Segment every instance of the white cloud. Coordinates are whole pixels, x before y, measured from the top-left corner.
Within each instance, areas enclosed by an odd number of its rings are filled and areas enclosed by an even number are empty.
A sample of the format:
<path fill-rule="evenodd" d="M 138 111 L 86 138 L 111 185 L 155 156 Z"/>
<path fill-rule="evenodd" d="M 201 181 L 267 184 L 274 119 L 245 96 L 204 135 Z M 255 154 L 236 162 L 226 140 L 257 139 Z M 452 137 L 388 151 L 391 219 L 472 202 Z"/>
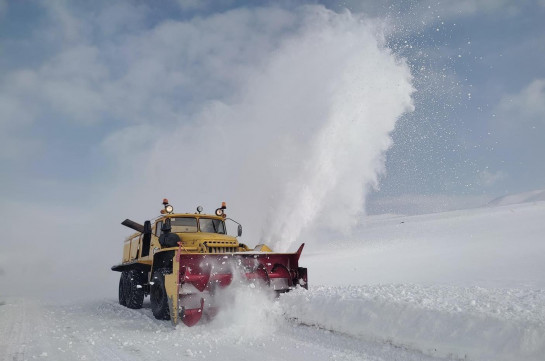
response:
<path fill-rule="evenodd" d="M 536 122 L 545 123 L 545 79 L 536 79 L 517 94 L 506 95 L 501 100 L 497 108 L 497 112 L 500 118 L 509 123 L 528 122 Z"/>
<path fill-rule="evenodd" d="M 35 74 L 30 71 L 21 71 L 6 77 L 6 81 L 0 88 L 0 159 L 16 160 L 25 158 L 30 154 L 39 148 L 39 141 L 32 139 L 24 133 L 26 129 L 33 124 L 37 111 L 31 97 L 21 96 L 32 90 L 36 83 Z"/>
<path fill-rule="evenodd" d="M 103 89 L 107 82 L 107 69 L 97 61 L 98 50 L 92 47 L 84 46 L 74 46 L 62 52 L 40 68 L 36 70 L 17 70 L 7 76 L 8 81 L 4 87 L 0 88 L 0 97 L 13 99 L 13 101 L 25 105 L 17 107 L 16 114 L 12 113 L 4 116 L 20 119 L 24 118 L 26 123 L 32 124 L 51 112 L 55 112 L 57 117 L 70 122 L 93 123 L 100 122 L 100 115 L 108 105 L 108 100 L 105 96 Z M 34 109 L 33 113 L 27 110 Z"/>
<path fill-rule="evenodd" d="M 54 0 L 52 1 L 44 2 L 43 5 L 48 11 L 53 22 L 58 26 L 52 29 L 60 30 L 55 32 L 57 37 L 57 41 L 61 40 L 68 43 L 73 43 L 81 41 L 83 28 L 82 21 L 77 19 L 76 17 L 71 14 L 68 8 L 69 2 L 61 0 Z"/>
<path fill-rule="evenodd" d="M 133 126 L 125 127 L 120 130 L 111 133 L 102 141 L 101 146 L 102 150 L 106 152 L 111 157 L 112 155 L 122 168 L 122 166 L 126 159 L 136 159 L 146 154 L 159 138 L 160 140 L 163 132 L 162 132 L 161 128 L 152 126 L 147 124 L 139 124 Z"/>
<path fill-rule="evenodd" d="M 166 21 L 149 30 L 130 33 L 122 24 L 131 24 L 142 17 L 142 8 L 128 8 L 121 17 L 117 6 L 100 12 L 101 16 L 78 20 L 59 1 L 47 4 L 52 15 L 44 33 L 55 39 L 60 33 L 67 37 L 55 54 L 36 67 L 13 71 L 5 76 L 7 80 L 0 89 L 0 98 L 12 105 L 3 111 L 5 123 L 14 117 L 17 108 L 17 119 L 25 118 L 25 123 L 30 124 L 47 117 L 52 123 L 100 124 L 106 119 L 132 123 L 153 123 L 172 120 L 197 109 L 207 100 L 232 96 L 234 89 L 253 72 L 273 46 L 278 34 L 291 25 L 293 15 L 280 9 L 234 10 L 224 15 L 198 18 L 186 22 Z M 92 37 L 93 32 L 81 29 L 100 29 L 106 20 L 119 22 L 119 27 L 111 23 L 107 41 L 100 42 Z M 257 28 L 253 31 L 249 30 L 255 20 Z M 35 41 L 41 41 L 45 38 L 40 35 Z M 14 107 L 15 103 L 26 105 Z M 35 108 L 32 113 L 26 108 Z M 54 114 L 53 121 L 48 115 Z"/>

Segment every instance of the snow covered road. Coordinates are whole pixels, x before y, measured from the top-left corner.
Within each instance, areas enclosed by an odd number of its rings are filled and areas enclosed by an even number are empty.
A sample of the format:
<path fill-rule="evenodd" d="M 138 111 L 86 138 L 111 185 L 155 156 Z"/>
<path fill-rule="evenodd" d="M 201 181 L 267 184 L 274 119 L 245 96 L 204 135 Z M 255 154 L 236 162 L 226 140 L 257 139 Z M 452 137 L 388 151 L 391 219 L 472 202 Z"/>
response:
<path fill-rule="evenodd" d="M 51 305 L 26 299 L 10 299 L 0 307 L 0 361 L 41 359 L 58 360 L 174 360 L 187 359 L 230 360 L 422 360 L 541 360 L 545 350 L 545 290 L 515 290 L 404 285 L 376 285 L 378 286 L 313 287 L 308 291 L 300 289 L 284 295 L 275 301 L 256 298 L 249 294 L 233 308 L 226 311 L 210 322 L 190 328 L 181 325 L 174 329 L 168 321 L 155 321 L 147 302 L 142 310 L 131 310 L 117 304 L 116 300 L 88 302 L 83 304 Z"/>
<path fill-rule="evenodd" d="M 188 328 L 180 325 L 174 330 L 168 321 L 154 320 L 148 305 L 142 310 L 131 310 L 118 305 L 116 301 L 96 302 L 78 305 L 47 305 L 36 301 L 22 300 L 10 300 L 0 307 L 0 361 L 36 360 L 106 360 L 110 361 L 207 359 L 212 360 L 364 360 L 435 360 L 417 351 L 393 345 L 387 342 L 377 342 L 361 339 L 319 328 L 306 326 L 287 320 L 281 315 L 266 316 L 271 323 L 262 327 L 254 322 L 263 318 L 246 319 L 242 322 L 223 327 L 221 321 Z"/>

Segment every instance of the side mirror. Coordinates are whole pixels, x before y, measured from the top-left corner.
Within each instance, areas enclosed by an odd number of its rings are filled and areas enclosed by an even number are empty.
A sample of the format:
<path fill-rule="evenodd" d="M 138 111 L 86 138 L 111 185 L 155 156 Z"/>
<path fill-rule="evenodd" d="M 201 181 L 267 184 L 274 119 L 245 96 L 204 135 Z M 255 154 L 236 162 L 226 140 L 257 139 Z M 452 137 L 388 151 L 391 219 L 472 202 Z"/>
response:
<path fill-rule="evenodd" d="M 148 219 L 144 224 L 143 231 L 142 233 L 146 235 L 149 234 L 153 233 L 152 232 L 151 222 Z"/>
<path fill-rule="evenodd" d="M 238 228 L 238 236 L 239 238 L 242 234 L 242 227 L 239 223 Z"/>

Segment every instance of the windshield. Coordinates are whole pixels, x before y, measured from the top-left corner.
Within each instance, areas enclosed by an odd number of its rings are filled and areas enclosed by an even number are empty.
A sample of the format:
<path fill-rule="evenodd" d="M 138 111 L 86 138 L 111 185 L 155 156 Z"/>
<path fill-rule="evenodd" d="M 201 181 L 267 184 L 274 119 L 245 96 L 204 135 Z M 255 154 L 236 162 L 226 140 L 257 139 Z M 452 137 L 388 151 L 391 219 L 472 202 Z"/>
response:
<path fill-rule="evenodd" d="M 200 218 L 199 223 L 200 221 L 200 228 L 201 232 L 212 233 L 226 234 L 224 222 L 222 220 L 205 218 Z"/>
<path fill-rule="evenodd" d="M 197 231 L 197 219 L 193 217 L 185 217 L 181 218 L 170 218 L 171 220 L 171 224 L 172 228 L 171 232 L 176 233 L 198 232 Z"/>

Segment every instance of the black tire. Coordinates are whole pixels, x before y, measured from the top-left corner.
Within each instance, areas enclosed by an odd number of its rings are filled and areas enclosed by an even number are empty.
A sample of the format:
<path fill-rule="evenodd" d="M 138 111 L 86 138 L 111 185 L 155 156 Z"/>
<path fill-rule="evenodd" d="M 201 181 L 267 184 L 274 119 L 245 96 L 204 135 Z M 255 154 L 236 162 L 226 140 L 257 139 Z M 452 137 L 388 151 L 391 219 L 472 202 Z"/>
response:
<path fill-rule="evenodd" d="M 156 319 L 165 320 L 170 320 L 170 314 L 167 293 L 166 293 L 164 277 L 165 274 L 169 274 L 172 272 L 168 269 L 163 268 L 156 270 L 153 274 L 150 287 L 150 299 L 152 312 Z"/>
<path fill-rule="evenodd" d="M 124 286 L 126 307 L 133 309 L 138 309 L 142 308 L 144 297 L 145 296 L 144 289 L 144 285 L 146 281 L 145 273 L 141 271 L 135 270 L 131 270 L 127 272 L 126 282 Z"/>
<path fill-rule="evenodd" d="M 119 284 L 119 292 L 118 294 L 119 304 L 123 306 L 126 306 L 126 294 L 125 287 L 127 275 L 126 271 L 122 272 L 121 272 Z"/>

